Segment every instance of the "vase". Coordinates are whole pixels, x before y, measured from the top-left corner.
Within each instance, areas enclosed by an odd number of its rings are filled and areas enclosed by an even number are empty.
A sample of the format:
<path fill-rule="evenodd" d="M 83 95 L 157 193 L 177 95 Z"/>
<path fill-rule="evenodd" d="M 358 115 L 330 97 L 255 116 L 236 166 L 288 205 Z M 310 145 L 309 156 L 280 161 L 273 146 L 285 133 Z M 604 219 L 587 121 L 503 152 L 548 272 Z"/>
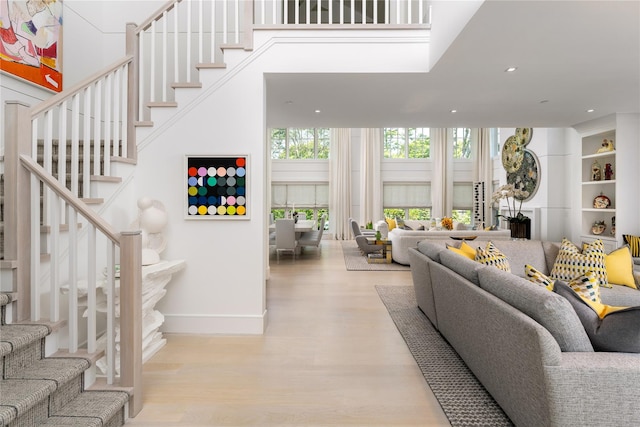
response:
<path fill-rule="evenodd" d="M 521 221 L 513 220 L 509 220 L 509 228 L 511 232 L 511 239 L 531 239 L 531 233 L 530 229 L 531 225 L 531 221 L 530 218 L 526 218 L 525 220 Z"/>

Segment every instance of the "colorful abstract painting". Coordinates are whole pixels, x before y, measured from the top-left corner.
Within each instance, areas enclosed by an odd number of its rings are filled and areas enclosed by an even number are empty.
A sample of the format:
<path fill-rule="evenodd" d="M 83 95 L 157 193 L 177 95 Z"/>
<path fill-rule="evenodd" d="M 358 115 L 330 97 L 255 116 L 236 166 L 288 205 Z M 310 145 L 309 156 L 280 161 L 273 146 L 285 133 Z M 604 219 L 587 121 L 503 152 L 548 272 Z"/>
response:
<path fill-rule="evenodd" d="M 186 156 L 186 182 L 187 195 L 186 214 L 187 218 L 200 219 L 248 219 L 247 196 L 247 176 L 248 156 L 233 156 L 214 157 L 206 156 Z"/>
<path fill-rule="evenodd" d="M 62 0 L 0 0 L 0 69 L 4 72 L 8 73 L 56 92 L 62 91 L 62 53 L 61 49 L 62 31 Z"/>

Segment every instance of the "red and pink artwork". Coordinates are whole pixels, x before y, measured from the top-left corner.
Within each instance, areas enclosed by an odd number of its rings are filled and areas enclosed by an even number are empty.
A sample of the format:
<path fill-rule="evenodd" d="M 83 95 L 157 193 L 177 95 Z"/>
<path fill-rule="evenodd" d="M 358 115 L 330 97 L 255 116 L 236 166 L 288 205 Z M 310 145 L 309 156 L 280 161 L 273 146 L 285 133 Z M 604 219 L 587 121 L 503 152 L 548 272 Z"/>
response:
<path fill-rule="evenodd" d="M 62 30 L 62 0 L 0 0 L 0 69 L 5 72 L 56 92 L 62 91 L 62 54 L 61 50 Z"/>

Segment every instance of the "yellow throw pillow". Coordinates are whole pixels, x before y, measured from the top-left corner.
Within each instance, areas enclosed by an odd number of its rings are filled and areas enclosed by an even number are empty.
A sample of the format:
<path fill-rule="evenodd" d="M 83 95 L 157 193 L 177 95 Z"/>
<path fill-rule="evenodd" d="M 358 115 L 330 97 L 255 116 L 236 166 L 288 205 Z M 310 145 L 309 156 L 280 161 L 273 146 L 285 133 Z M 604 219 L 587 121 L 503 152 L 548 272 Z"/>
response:
<path fill-rule="evenodd" d="M 589 271 L 589 272 L 568 282 L 569 287 L 580 296 L 584 299 L 596 303 L 600 303 L 601 301 L 599 285 L 599 281 L 594 272 Z"/>
<path fill-rule="evenodd" d="M 609 287 L 608 283 L 607 272 L 604 260 L 605 255 L 603 242 L 599 239 L 584 246 L 584 251 L 580 252 L 579 248 L 566 238 L 562 242 L 560 249 L 549 277 L 555 280 L 561 280 L 567 282 L 584 275 L 590 271 L 594 272 L 599 281 L 600 286 Z"/>
<path fill-rule="evenodd" d="M 627 235 L 623 235 L 624 242 L 628 244 L 630 248 L 631 254 L 634 257 L 640 257 L 640 236 Z"/>
<path fill-rule="evenodd" d="M 544 287 L 550 291 L 554 291 L 554 280 L 553 280 L 530 265 L 525 263 L 525 275 L 529 281 L 530 281 Z"/>
<path fill-rule="evenodd" d="M 507 257 L 500 251 L 494 246 L 492 242 L 488 242 L 485 248 L 478 247 L 476 251 L 475 260 L 483 264 L 487 265 L 494 266 L 499 269 L 507 272 L 511 272 L 510 265 Z"/>
<path fill-rule="evenodd" d="M 388 225 L 389 231 L 394 230 L 392 229 L 396 228 L 396 223 L 395 219 L 386 218 L 385 221 L 386 221 Z"/>
<path fill-rule="evenodd" d="M 462 241 L 460 248 L 455 248 L 457 247 L 453 246 L 447 244 L 447 248 L 452 251 L 456 253 L 466 257 L 472 260 L 475 260 L 476 252 L 476 250 L 474 249 L 464 241 Z"/>
<path fill-rule="evenodd" d="M 637 284 L 635 282 L 633 271 L 633 262 L 630 249 L 627 245 L 613 251 L 607 255 L 605 255 L 605 264 L 609 283 L 619 285 L 627 286 L 638 290 Z"/>

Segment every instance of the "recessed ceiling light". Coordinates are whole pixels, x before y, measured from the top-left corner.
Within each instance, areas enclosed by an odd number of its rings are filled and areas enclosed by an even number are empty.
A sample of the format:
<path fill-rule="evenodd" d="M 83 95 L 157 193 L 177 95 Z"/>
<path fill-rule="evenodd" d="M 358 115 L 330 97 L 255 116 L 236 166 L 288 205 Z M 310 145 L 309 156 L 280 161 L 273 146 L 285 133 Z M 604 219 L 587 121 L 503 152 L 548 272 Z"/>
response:
<path fill-rule="evenodd" d="M 321 110 L 317 109 L 313 112 L 315 112 L 317 114 L 321 113 Z"/>
<path fill-rule="evenodd" d="M 505 69 L 505 72 L 513 72 L 517 70 L 517 67 L 507 67 L 509 68 Z"/>
<path fill-rule="evenodd" d="M 548 101 L 550 100 L 544 99 L 540 101 L 541 104 L 546 103 L 550 102 Z"/>
<path fill-rule="evenodd" d="M 594 109 L 587 109 L 586 112 L 591 113 L 595 111 Z"/>
<path fill-rule="evenodd" d="M 293 104 L 293 101 L 289 100 L 288 100 L 284 102 L 286 103 L 285 104 L 289 105 Z"/>
<path fill-rule="evenodd" d="M 449 111 L 452 113 L 457 113 L 457 110 L 455 109 L 453 109 Z"/>

